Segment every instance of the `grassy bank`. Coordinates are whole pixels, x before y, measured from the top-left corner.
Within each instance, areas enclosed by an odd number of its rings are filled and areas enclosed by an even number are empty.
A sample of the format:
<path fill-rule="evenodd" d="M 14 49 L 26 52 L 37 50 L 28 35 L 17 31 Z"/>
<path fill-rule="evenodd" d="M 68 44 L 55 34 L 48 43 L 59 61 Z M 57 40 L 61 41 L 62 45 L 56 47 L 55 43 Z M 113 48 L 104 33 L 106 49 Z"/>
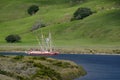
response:
<path fill-rule="evenodd" d="M 0 56 L 0 62 L 1 60 L 0 66 L 1 64 L 0 69 L 0 78 L 2 78 L 2 80 L 7 80 L 5 79 L 14 80 L 34 80 L 32 79 L 37 80 L 47 80 L 45 79 L 54 80 L 71 80 L 77 77 L 84 76 L 86 73 L 84 69 L 80 66 L 76 65 L 74 62 L 62 60 L 58 60 L 50 58 L 44 57 L 31 57 L 25 56 L 27 57 L 21 56 Z"/>

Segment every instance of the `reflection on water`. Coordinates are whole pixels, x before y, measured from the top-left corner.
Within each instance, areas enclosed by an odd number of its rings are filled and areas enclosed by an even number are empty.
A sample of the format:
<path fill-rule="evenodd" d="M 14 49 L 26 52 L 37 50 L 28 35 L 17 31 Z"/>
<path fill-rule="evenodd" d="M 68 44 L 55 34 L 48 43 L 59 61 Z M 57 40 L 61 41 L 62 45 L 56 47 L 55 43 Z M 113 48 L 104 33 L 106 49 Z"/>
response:
<path fill-rule="evenodd" d="M 91 55 L 75 54 L 59 54 L 61 55 L 49 56 L 50 57 L 56 58 L 58 59 L 62 59 L 71 60 L 84 67 L 88 74 L 85 76 L 74 80 L 120 80 L 120 56 L 114 55 Z M 28 55 L 24 53 L 8 52 L 0 52 L 0 55 L 23 55 L 27 56 Z"/>

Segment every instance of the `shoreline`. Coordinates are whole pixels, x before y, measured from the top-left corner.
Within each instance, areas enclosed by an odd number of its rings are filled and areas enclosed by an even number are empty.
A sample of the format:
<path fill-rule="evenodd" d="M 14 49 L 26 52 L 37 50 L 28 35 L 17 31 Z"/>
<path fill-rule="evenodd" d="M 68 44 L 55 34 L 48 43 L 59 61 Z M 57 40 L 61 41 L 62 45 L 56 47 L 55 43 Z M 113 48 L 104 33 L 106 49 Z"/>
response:
<path fill-rule="evenodd" d="M 61 53 L 59 54 L 87 54 L 102 55 L 120 55 L 120 47 L 116 48 L 118 47 L 109 48 L 105 47 L 107 48 L 103 47 L 97 47 L 99 48 L 91 47 L 85 47 L 71 48 L 57 47 L 55 50 L 59 52 Z M 25 53 L 25 51 L 27 51 L 31 48 L 38 48 L 40 47 L 28 46 L 30 47 L 20 46 L 11 47 L 13 46 L 9 47 L 8 46 L 4 47 L 6 46 L 2 47 L 1 45 L 0 50 L 0 52 L 20 52 Z"/>
<path fill-rule="evenodd" d="M 113 55 L 114 56 L 115 55 L 120 56 L 120 54 L 112 53 L 74 53 L 68 52 L 70 53 L 59 53 L 62 54 L 75 54 L 88 55 Z M 0 51 L 0 53 L 3 52 L 7 53 L 8 52 L 13 53 L 11 52 L 16 53 L 25 53 L 25 51 L 16 51 L 12 50 L 14 51 Z M 58 55 L 59 55 L 59 54 L 58 53 Z"/>

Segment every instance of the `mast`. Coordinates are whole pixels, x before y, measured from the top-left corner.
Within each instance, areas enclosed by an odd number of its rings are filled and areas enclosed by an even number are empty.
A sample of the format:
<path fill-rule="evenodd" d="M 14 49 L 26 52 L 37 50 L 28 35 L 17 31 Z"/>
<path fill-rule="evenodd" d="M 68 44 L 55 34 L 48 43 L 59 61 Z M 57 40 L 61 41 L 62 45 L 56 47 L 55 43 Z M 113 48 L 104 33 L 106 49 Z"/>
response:
<path fill-rule="evenodd" d="M 38 43 L 41 49 L 42 49 L 41 43 L 38 35 L 37 35 L 35 31 L 32 31 L 32 32 L 35 36 Z"/>
<path fill-rule="evenodd" d="M 40 47 L 40 49 L 42 49 L 41 42 L 40 44 L 40 40 L 36 35 L 36 38 Z"/>
<path fill-rule="evenodd" d="M 45 49 L 44 40 L 44 36 L 42 32 L 42 29 L 41 32 L 41 41 L 42 51 L 46 50 Z"/>
<path fill-rule="evenodd" d="M 50 52 L 52 52 L 52 46 L 51 35 L 50 30 L 49 33 L 49 44 Z"/>

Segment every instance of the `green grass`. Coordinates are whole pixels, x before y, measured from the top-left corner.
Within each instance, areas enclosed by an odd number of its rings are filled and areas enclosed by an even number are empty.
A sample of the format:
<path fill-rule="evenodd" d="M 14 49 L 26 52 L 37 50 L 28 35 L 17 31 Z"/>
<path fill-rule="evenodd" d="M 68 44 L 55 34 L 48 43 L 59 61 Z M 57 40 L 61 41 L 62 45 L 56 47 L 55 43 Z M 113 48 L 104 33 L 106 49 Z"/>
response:
<path fill-rule="evenodd" d="M 34 46 L 38 44 L 34 34 L 30 32 L 28 32 L 34 24 L 40 21 L 46 24 L 48 26 L 42 29 L 44 32 L 46 36 L 49 29 L 50 29 L 52 33 L 53 43 L 54 41 L 55 46 L 70 47 L 90 46 L 114 46 L 112 47 L 120 46 L 120 22 L 119 24 L 120 16 L 120 11 L 119 6 L 120 8 L 119 0 L 86 0 L 85 2 L 81 4 L 77 4 L 73 6 L 70 4 L 69 0 L 58 0 L 60 1 L 52 0 L 26 0 L 22 1 L 10 0 L 12 1 L 6 0 L 1 0 L 0 3 L 0 7 L 2 7 L 0 11 L 0 45 L 3 46 L 3 45 L 6 46 Z M 92 15 L 82 20 L 81 20 L 70 22 L 70 18 L 71 18 L 75 10 L 77 10 L 78 7 L 88 7 L 92 9 L 92 10 L 96 12 Z M 19 34 L 22 38 L 22 39 L 21 43 L 11 44 L 6 43 L 5 38 L 5 37 L 10 34 Z M 33 4 L 39 5 L 40 10 L 34 15 L 32 16 L 28 15 L 27 12 L 28 7 Z M 36 31 L 39 35 L 40 32 L 40 29 Z"/>

